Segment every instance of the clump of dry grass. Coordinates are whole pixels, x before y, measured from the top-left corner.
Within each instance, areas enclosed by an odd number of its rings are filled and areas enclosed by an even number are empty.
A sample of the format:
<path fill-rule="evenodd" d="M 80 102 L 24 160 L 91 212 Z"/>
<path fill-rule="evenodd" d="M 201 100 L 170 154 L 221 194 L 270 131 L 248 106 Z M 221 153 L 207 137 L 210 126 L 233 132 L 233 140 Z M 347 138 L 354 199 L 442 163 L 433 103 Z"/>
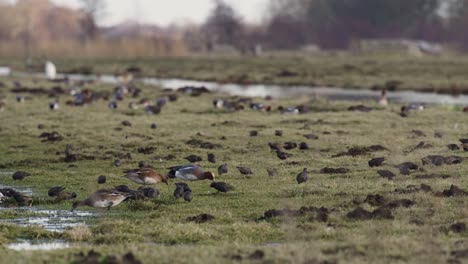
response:
<path fill-rule="evenodd" d="M 65 231 L 64 235 L 68 240 L 78 242 L 91 240 L 89 239 L 93 236 L 92 235 L 91 229 L 88 226 L 84 225 L 78 225 L 69 230 Z"/>

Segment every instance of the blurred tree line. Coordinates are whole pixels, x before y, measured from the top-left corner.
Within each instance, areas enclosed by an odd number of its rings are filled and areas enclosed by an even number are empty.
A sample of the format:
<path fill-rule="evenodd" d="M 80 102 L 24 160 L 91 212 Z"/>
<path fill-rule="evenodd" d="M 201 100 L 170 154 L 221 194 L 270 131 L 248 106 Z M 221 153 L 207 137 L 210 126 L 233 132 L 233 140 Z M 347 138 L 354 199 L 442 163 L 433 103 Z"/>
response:
<path fill-rule="evenodd" d="M 344 49 L 349 47 L 353 41 L 364 39 L 412 39 L 449 43 L 468 51 L 468 0 L 270 0 L 266 22 L 262 25 L 254 27 L 243 24 L 241 19 L 234 11 L 224 12 L 230 8 L 225 3 L 218 1 L 213 13 L 205 26 L 212 29 L 210 36 L 230 35 L 231 36 L 218 38 L 219 42 L 228 42 L 235 45 L 257 41 L 272 49 L 295 49 L 310 44 L 314 44 L 324 49 Z M 230 21 L 227 26 L 226 21 Z"/>
<path fill-rule="evenodd" d="M 169 55 L 182 55 L 188 52 L 202 52 L 211 51 L 221 46 L 230 46 L 246 54 L 251 53 L 261 44 L 264 48 L 279 50 L 297 49 L 312 44 L 324 49 L 346 49 L 355 41 L 363 39 L 416 39 L 448 44 L 468 52 L 468 0 L 270 0 L 266 13 L 258 15 L 265 18 L 262 23 L 255 25 L 246 23 L 236 10 L 222 0 L 214 0 L 214 7 L 206 21 L 200 25 L 188 24 L 163 28 L 153 25 L 128 24 L 105 28 L 99 27 L 97 23 L 105 14 L 104 0 L 80 0 L 82 8 L 77 10 L 54 5 L 50 0 L 16 0 L 13 4 L 6 0 L 0 0 L 0 55 L 23 56 L 51 56 L 63 54 L 77 54 L 78 49 L 81 56 L 126 56 L 131 57 Z"/>

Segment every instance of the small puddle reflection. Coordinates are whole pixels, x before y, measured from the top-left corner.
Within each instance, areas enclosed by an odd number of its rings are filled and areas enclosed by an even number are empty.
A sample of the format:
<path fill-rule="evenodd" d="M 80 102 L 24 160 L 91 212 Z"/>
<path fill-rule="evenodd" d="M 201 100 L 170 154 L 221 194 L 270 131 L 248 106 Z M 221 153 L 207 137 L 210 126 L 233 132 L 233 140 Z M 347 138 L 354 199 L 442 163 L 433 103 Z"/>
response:
<path fill-rule="evenodd" d="M 23 208 L 15 210 L 23 210 L 36 214 L 29 217 L 23 217 L 11 219 L 6 219 L 0 220 L 0 222 L 7 223 L 15 224 L 21 226 L 31 226 L 36 225 L 41 227 L 48 231 L 53 232 L 63 232 L 67 229 L 75 227 L 81 225 L 86 224 L 86 221 L 91 219 L 91 218 L 95 217 L 95 213 L 83 211 L 76 212 L 72 212 L 65 210 L 39 210 L 32 208 Z M 10 210 L 7 208 L 0 208 L 0 210 Z"/>
<path fill-rule="evenodd" d="M 19 251 L 25 251 L 23 250 L 32 251 L 46 251 L 64 249 L 69 248 L 72 246 L 70 244 L 64 241 L 60 240 L 18 240 L 17 242 L 13 243 L 7 245 L 7 248 L 12 250 Z"/>

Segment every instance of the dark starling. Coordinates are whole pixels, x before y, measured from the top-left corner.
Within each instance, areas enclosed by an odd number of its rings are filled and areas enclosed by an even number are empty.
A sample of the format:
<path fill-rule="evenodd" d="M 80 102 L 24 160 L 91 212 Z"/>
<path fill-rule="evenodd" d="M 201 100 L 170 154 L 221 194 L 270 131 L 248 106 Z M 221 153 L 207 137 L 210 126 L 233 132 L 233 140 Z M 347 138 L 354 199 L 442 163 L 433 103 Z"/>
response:
<path fill-rule="evenodd" d="M 379 158 L 374 158 L 369 161 L 368 163 L 369 167 L 378 167 L 382 165 L 385 160 L 385 158 L 383 157 L 377 157 Z"/>
<path fill-rule="evenodd" d="M 191 202 L 193 198 L 192 192 L 190 191 L 186 191 L 183 195 L 184 200 L 187 202 Z"/>
<path fill-rule="evenodd" d="M 218 169 L 218 174 L 220 175 L 228 173 L 228 166 L 227 164 L 223 164 L 219 166 Z"/>
<path fill-rule="evenodd" d="M 289 150 L 297 148 L 297 144 L 293 142 L 287 142 L 283 144 L 284 149 Z"/>
<path fill-rule="evenodd" d="M 12 193 L 12 195 L 15 200 L 18 204 L 20 206 L 31 206 L 33 201 L 32 198 L 16 191 Z"/>
<path fill-rule="evenodd" d="M 142 168 L 146 166 L 146 162 L 144 161 L 139 161 L 138 165 L 140 169 L 141 168 Z"/>
<path fill-rule="evenodd" d="M 150 187 L 146 187 L 142 186 L 138 188 L 138 191 L 142 191 L 145 197 L 150 198 L 154 198 L 158 196 L 159 196 L 160 193 L 159 190 Z"/>
<path fill-rule="evenodd" d="M 248 175 L 253 174 L 252 170 L 250 168 L 246 167 L 239 166 L 237 167 L 240 173 L 244 175 Z"/>
<path fill-rule="evenodd" d="M 179 199 L 179 198 L 183 197 L 184 193 L 183 187 L 177 186 L 176 187 L 176 188 L 173 193 L 173 197 L 174 195 L 175 199 Z"/>
<path fill-rule="evenodd" d="M 128 193 L 130 193 L 132 190 L 126 185 L 117 185 L 119 186 L 115 186 L 114 189 L 119 192 Z"/>
<path fill-rule="evenodd" d="M 304 142 L 302 142 L 301 144 L 300 142 L 299 149 L 302 150 L 308 150 L 309 148 L 308 144 Z"/>
<path fill-rule="evenodd" d="M 282 145 L 278 143 L 270 143 L 272 142 L 268 143 L 269 146 L 271 150 L 276 151 L 280 151 L 282 149 Z"/>
<path fill-rule="evenodd" d="M 172 102 L 173 102 L 177 101 L 178 96 L 175 94 L 170 94 L 168 97 L 169 101 Z"/>
<path fill-rule="evenodd" d="M 235 189 L 234 187 L 226 183 L 222 182 L 212 182 L 210 186 L 210 187 L 215 189 L 220 192 L 227 192 L 231 191 Z"/>
<path fill-rule="evenodd" d="M 276 170 L 271 168 L 267 168 L 268 177 L 269 176 L 271 177 L 276 176 L 277 172 Z"/>
<path fill-rule="evenodd" d="M 283 131 L 281 130 L 276 130 L 275 132 L 275 136 L 283 136 Z"/>
<path fill-rule="evenodd" d="M 129 121 L 125 120 L 126 121 L 122 121 L 121 124 L 124 126 L 131 127 L 132 125 Z"/>
<path fill-rule="evenodd" d="M 208 153 L 207 157 L 208 161 L 212 163 L 216 163 L 216 159 L 214 154 L 212 153 Z"/>
<path fill-rule="evenodd" d="M 30 176 L 32 174 L 22 171 L 19 171 L 15 172 L 12 176 L 13 180 L 22 180 L 26 177 Z"/>
<path fill-rule="evenodd" d="M 288 158 L 292 157 L 292 154 L 286 153 L 287 152 L 277 151 L 276 153 L 278 158 L 282 160 L 288 159 Z"/>
<path fill-rule="evenodd" d="M 106 177 L 107 176 L 102 175 L 98 176 L 97 180 L 98 184 L 102 184 L 106 183 Z"/>
<path fill-rule="evenodd" d="M 396 175 L 392 172 L 388 170 L 380 170 L 376 172 L 382 177 L 386 178 L 390 180 L 394 178 Z"/>
<path fill-rule="evenodd" d="M 57 200 L 61 200 L 62 201 L 75 199 L 77 197 L 76 193 L 68 192 L 60 192 L 57 196 Z"/>
<path fill-rule="evenodd" d="M 296 179 L 298 184 L 301 184 L 307 181 L 308 181 L 309 178 L 307 168 L 304 168 L 302 172 L 297 175 Z"/>
<path fill-rule="evenodd" d="M 179 187 L 183 189 L 183 192 L 191 191 L 190 186 L 189 188 L 188 184 L 181 182 L 177 183 L 175 183 L 176 187 Z"/>
<path fill-rule="evenodd" d="M 409 175 L 411 170 L 416 170 L 420 167 L 418 165 L 411 162 L 406 162 L 402 163 L 397 166 L 399 169 L 401 174 L 404 175 Z"/>
<path fill-rule="evenodd" d="M 65 190 L 65 188 L 63 187 L 53 187 L 48 190 L 48 196 L 51 197 L 57 196 L 58 194 Z"/>
<path fill-rule="evenodd" d="M 120 167 L 121 165 L 121 161 L 117 159 L 117 160 L 114 161 L 114 166 L 116 167 Z"/>
<path fill-rule="evenodd" d="M 259 131 L 253 130 L 249 132 L 249 134 L 251 137 L 255 137 L 258 136 L 258 132 Z"/>
<path fill-rule="evenodd" d="M 157 124 L 156 123 L 152 123 L 151 125 L 151 129 L 157 129 Z"/>
<path fill-rule="evenodd" d="M 450 144 L 446 146 L 448 147 L 448 149 L 452 151 L 460 150 L 460 147 L 456 144 Z"/>
<path fill-rule="evenodd" d="M 192 163 L 197 162 L 203 161 L 201 160 L 203 159 L 199 156 L 195 155 L 190 155 L 186 157 L 185 158 L 185 159 Z"/>

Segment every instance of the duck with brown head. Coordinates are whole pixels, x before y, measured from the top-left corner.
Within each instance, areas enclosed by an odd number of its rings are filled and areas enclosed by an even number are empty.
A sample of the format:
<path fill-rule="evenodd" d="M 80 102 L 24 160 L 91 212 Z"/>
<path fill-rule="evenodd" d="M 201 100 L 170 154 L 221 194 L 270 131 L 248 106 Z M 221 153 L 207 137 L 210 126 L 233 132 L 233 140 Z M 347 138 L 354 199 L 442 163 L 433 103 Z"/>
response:
<path fill-rule="evenodd" d="M 136 183 L 144 185 L 150 185 L 157 184 L 161 182 L 168 184 L 168 180 L 167 176 L 162 175 L 156 172 L 153 167 L 149 166 L 144 166 L 144 167 L 137 169 L 129 170 L 125 170 L 126 175 L 123 177 L 127 178 Z"/>
<path fill-rule="evenodd" d="M 169 171 L 168 176 L 171 178 L 178 178 L 184 180 L 194 181 L 201 180 L 212 180 L 212 182 L 215 178 L 215 174 L 213 172 L 209 172 L 205 171 L 204 170 L 201 166 L 194 164 L 190 164 L 188 165 L 177 166 L 169 168 L 168 167 Z"/>

